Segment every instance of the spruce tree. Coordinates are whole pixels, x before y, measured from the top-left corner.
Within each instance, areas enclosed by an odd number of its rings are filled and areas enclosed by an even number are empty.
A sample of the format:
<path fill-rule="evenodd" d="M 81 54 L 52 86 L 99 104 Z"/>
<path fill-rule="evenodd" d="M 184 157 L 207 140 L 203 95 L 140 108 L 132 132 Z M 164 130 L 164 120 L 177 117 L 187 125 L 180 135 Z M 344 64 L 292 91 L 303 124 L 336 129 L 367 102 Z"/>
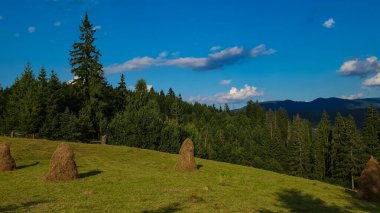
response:
<path fill-rule="evenodd" d="M 43 125 L 45 121 L 47 113 L 47 106 L 46 99 L 49 94 L 47 93 L 49 92 L 47 87 L 48 83 L 46 72 L 44 68 L 41 68 L 37 80 L 37 88 L 36 93 L 38 93 L 39 110 L 38 123 L 39 128 L 41 128 Z"/>
<path fill-rule="evenodd" d="M 289 173 L 293 175 L 304 177 L 308 177 L 310 170 L 310 157 L 311 141 L 310 128 L 309 124 L 305 121 L 297 114 L 294 119 L 291 125 L 290 132 L 289 144 L 288 149 L 288 163 Z"/>
<path fill-rule="evenodd" d="M 350 182 L 353 190 L 355 187 L 355 177 L 359 174 L 363 164 L 363 145 L 361 142 L 360 137 L 357 131 L 355 122 L 352 116 L 350 116 L 347 118 L 342 117 L 340 113 L 338 113 L 336 119 L 334 130 L 334 137 L 336 148 L 335 167 L 333 175 L 336 178 L 346 183 Z"/>
<path fill-rule="evenodd" d="M 66 100 L 68 93 L 65 91 L 64 86 L 60 81 L 56 73 L 53 70 L 47 83 L 47 90 L 45 99 L 46 103 L 46 118 L 42 128 L 42 133 L 41 131 L 42 136 L 55 139 L 60 139 L 55 132 L 58 132 L 60 127 L 60 113 L 63 113 L 66 108 L 65 98 Z"/>
<path fill-rule="evenodd" d="M 87 11 L 80 27 L 80 41 L 73 44 L 73 49 L 70 53 L 70 63 L 72 67 L 71 71 L 75 76 L 74 80 L 72 83 L 74 90 L 80 98 L 77 99 L 81 100 L 80 109 L 80 118 L 87 123 L 82 131 L 88 131 L 85 135 L 92 137 L 99 137 L 101 130 L 100 128 L 102 120 L 105 119 L 104 111 L 107 106 L 107 103 L 105 99 L 106 83 L 104 77 L 103 68 L 100 62 L 100 58 L 101 54 L 94 44 L 95 40 L 94 35 L 96 31 L 93 27 L 88 18 Z"/>
<path fill-rule="evenodd" d="M 38 133 L 41 124 L 39 118 L 41 110 L 39 95 L 36 91 L 38 91 L 38 82 L 35 77 L 33 73 L 32 68 L 28 62 L 20 79 L 16 79 L 16 82 L 13 84 L 7 105 L 7 122 L 9 126 L 9 131 L 16 130 L 21 131 L 25 133 L 31 134 Z"/>
<path fill-rule="evenodd" d="M 375 105 L 370 105 L 365 115 L 365 118 L 363 124 L 363 140 L 366 144 L 367 148 L 366 151 L 368 155 L 372 155 L 378 158 L 380 157 L 380 128 L 379 124 L 380 120 L 380 117 Z"/>
<path fill-rule="evenodd" d="M 246 108 L 246 112 L 247 116 L 251 119 L 253 127 L 254 126 L 263 126 L 265 121 L 265 111 L 263 107 L 262 108 L 258 102 L 248 101 Z"/>
<path fill-rule="evenodd" d="M 0 133 L 6 133 L 6 126 L 5 115 L 6 109 L 7 97 L 7 93 L 5 89 L 0 85 Z"/>
<path fill-rule="evenodd" d="M 94 35 L 96 31 L 93 27 L 88 18 L 88 15 L 86 11 L 84 18 L 80 27 L 80 42 L 74 42 L 72 51 L 70 51 L 70 64 L 72 67 L 71 71 L 75 76 L 73 83 L 81 93 L 86 99 L 90 99 L 90 90 L 89 92 L 90 84 L 90 80 L 92 72 L 96 69 L 100 53 L 96 48 L 94 44 L 95 39 Z"/>
<path fill-rule="evenodd" d="M 124 74 L 121 74 L 120 80 L 116 89 L 116 99 L 117 97 L 116 104 L 116 112 L 120 112 L 124 110 L 125 110 L 126 105 L 127 95 L 128 91 L 126 86 Z"/>
<path fill-rule="evenodd" d="M 328 115 L 325 111 L 322 114 L 322 115 L 321 119 L 317 127 L 315 138 L 313 145 L 313 150 L 314 156 L 313 154 L 314 162 L 314 174 L 315 178 L 319 179 L 323 179 L 326 175 L 328 168 L 327 170 L 329 163 L 329 152 L 328 152 L 330 144 L 330 127 Z"/>

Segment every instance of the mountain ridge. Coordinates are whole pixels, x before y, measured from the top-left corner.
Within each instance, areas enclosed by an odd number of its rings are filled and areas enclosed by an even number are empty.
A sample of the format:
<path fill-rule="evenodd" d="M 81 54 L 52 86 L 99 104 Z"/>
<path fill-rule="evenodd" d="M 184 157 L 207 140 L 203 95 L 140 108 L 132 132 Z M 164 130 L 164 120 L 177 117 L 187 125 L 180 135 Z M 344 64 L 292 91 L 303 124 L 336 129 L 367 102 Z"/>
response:
<path fill-rule="evenodd" d="M 355 99 L 351 100 L 334 97 L 328 98 L 317 98 L 309 102 L 303 101 L 284 100 L 282 101 L 270 101 L 260 102 L 260 105 L 267 110 L 277 110 L 283 108 L 288 112 L 290 118 L 297 114 L 304 118 L 309 120 L 314 126 L 318 124 L 323 111 L 326 111 L 329 115 L 330 121 L 334 121 L 335 116 L 339 112 L 344 116 L 352 115 L 356 121 L 358 127 L 361 127 L 364 120 L 365 113 L 371 104 L 375 105 L 380 110 L 380 98 L 371 98 Z"/>

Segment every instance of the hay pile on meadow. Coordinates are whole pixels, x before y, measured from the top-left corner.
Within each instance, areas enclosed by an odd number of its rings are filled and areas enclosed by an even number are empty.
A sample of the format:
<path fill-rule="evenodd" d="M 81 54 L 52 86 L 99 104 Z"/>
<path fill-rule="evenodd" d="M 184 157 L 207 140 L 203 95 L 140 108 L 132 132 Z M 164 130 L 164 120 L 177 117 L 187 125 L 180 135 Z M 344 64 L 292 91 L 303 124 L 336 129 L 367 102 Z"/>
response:
<path fill-rule="evenodd" d="M 357 197 L 364 200 L 371 201 L 380 201 L 380 167 L 376 159 L 375 159 L 372 155 L 370 159 L 367 163 L 364 169 L 361 174 L 359 184 L 359 189 L 357 193 Z"/>
<path fill-rule="evenodd" d="M 6 144 L 0 144 L 0 171 L 10 171 L 16 169 L 16 165 L 15 161 L 11 155 L 10 149 L 8 145 Z"/>
<path fill-rule="evenodd" d="M 73 149 L 67 144 L 63 143 L 60 143 L 57 148 L 53 154 L 51 159 L 50 168 L 48 175 L 46 176 L 46 180 L 53 181 L 66 181 L 75 179 L 79 178 L 77 167 L 75 161 L 75 157 Z"/>
<path fill-rule="evenodd" d="M 179 157 L 176 166 L 176 170 L 181 171 L 196 171 L 197 167 L 196 166 L 194 155 L 194 146 L 192 141 L 190 140 L 192 139 L 187 138 L 183 143 L 181 147 L 179 153 Z"/>

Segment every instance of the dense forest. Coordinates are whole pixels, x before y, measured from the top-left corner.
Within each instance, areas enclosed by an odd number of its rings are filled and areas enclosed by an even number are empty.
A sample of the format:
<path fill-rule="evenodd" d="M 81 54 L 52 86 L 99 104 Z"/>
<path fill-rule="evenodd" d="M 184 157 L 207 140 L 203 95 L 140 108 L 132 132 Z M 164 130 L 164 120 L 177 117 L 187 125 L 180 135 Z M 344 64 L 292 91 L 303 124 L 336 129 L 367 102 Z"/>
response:
<path fill-rule="evenodd" d="M 54 71 L 47 73 L 42 67 L 38 72 L 34 72 L 28 63 L 24 71 L 9 88 L 0 88 L 0 133 L 9 135 L 13 131 L 37 135 L 42 138 L 86 142 L 107 134 L 109 144 L 124 145 L 174 153 L 178 152 L 181 142 L 188 136 L 195 142 L 195 153 L 198 157 L 256 167 L 298 176 L 332 182 L 354 187 L 361 170 L 370 155 L 380 156 L 380 123 L 379 114 L 375 106 L 370 106 L 366 114 L 362 129 L 357 129 L 355 121 L 351 116 L 345 117 L 338 113 L 334 119 L 324 113 L 317 127 L 313 128 L 309 122 L 298 115 L 290 118 L 284 109 L 265 111 L 258 102 L 249 101 L 243 110 L 231 111 L 226 104 L 222 109 L 203 104 L 186 102 L 170 88 L 167 92 L 148 89 L 145 80 L 139 80 L 135 85 L 133 90 L 129 90 L 125 82 L 125 75 L 121 75 L 119 84 L 114 88 L 105 79 L 100 59 L 101 55 L 95 44 L 94 29 L 86 14 L 81 24 L 79 41 L 74 43 L 70 52 L 71 71 L 75 77 L 71 82 L 62 82 Z"/>

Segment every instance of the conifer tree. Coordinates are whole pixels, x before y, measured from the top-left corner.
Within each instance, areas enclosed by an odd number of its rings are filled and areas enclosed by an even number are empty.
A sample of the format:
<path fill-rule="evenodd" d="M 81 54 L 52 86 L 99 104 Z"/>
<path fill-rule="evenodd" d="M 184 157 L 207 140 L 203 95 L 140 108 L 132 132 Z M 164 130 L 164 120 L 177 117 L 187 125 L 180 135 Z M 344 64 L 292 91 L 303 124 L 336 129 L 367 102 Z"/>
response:
<path fill-rule="evenodd" d="M 117 97 L 116 104 L 116 112 L 120 112 L 124 110 L 125 110 L 126 105 L 127 95 L 128 91 L 126 86 L 124 74 L 121 74 L 120 80 L 116 89 L 116 99 Z"/>
<path fill-rule="evenodd" d="M 364 150 L 358 133 L 356 127 L 355 122 L 351 115 L 347 118 L 342 117 L 340 113 L 338 113 L 336 119 L 334 131 L 334 138 L 336 146 L 335 169 L 333 174 L 335 178 L 339 179 L 346 183 L 350 182 L 353 190 L 355 187 L 355 176 L 360 175 L 360 170 L 363 165 L 363 160 L 364 158 L 362 154 Z"/>
<path fill-rule="evenodd" d="M 6 109 L 7 97 L 7 93 L 5 89 L 0 85 L 0 132 L 4 133 L 5 131 L 6 133 L 6 126 L 5 115 Z"/>
<path fill-rule="evenodd" d="M 100 52 L 96 48 L 94 44 L 95 40 L 94 35 L 96 31 L 93 27 L 88 18 L 87 11 L 80 27 L 81 34 L 79 40 L 81 41 L 73 43 L 73 49 L 70 53 L 70 63 L 72 67 L 71 71 L 75 76 L 74 80 L 71 84 L 75 87 L 74 91 L 78 92 L 77 96 L 83 97 L 79 99 L 82 101 L 81 105 L 80 116 L 82 120 L 88 122 L 85 129 L 82 131 L 89 131 L 84 135 L 88 135 L 91 137 L 99 137 L 101 123 L 104 118 L 105 120 L 104 111 L 107 106 L 107 102 L 105 100 L 106 82 L 104 78 L 103 68 L 100 62 Z M 89 127 L 88 124 L 92 124 Z"/>
<path fill-rule="evenodd" d="M 372 155 L 378 158 L 380 157 L 380 117 L 375 105 L 370 105 L 365 115 L 365 117 L 363 125 L 363 140 L 365 143 L 367 147 L 366 152 L 370 155 Z"/>
<path fill-rule="evenodd" d="M 328 152 L 330 145 L 330 127 L 328 115 L 325 111 L 322 114 L 322 115 L 321 119 L 317 127 L 315 138 L 313 145 L 314 170 L 314 174 L 315 178 L 319 179 L 323 179 L 326 175 L 328 168 L 327 170 L 329 163 L 329 152 Z"/>
<path fill-rule="evenodd" d="M 247 115 L 252 121 L 253 126 L 263 126 L 265 121 L 265 112 L 264 108 L 262 108 L 258 102 L 248 101 L 246 108 L 246 113 Z"/>
<path fill-rule="evenodd" d="M 34 75 L 31 67 L 28 62 L 20 79 L 16 79 L 15 83 L 13 84 L 7 105 L 7 120 L 9 131 L 15 130 L 22 131 L 26 133 L 37 133 L 39 129 L 40 125 L 39 119 L 40 111 L 39 94 L 35 91 L 38 91 L 37 87 L 38 87 L 37 81 Z"/>
<path fill-rule="evenodd" d="M 42 127 L 45 121 L 47 112 L 46 110 L 47 106 L 46 103 L 46 99 L 48 95 L 49 90 L 48 92 L 47 84 L 48 84 L 46 72 L 44 68 L 41 68 L 37 80 L 37 88 L 36 93 L 38 93 L 39 112 L 37 113 L 39 114 L 38 119 L 38 125 L 39 129 Z"/>
<path fill-rule="evenodd" d="M 290 136 L 288 150 L 289 173 L 297 176 L 306 177 L 309 175 L 310 167 L 310 138 L 311 137 L 309 124 L 304 121 L 299 115 L 296 115 L 291 125 Z"/>
<path fill-rule="evenodd" d="M 60 139 L 55 132 L 59 132 L 61 127 L 60 120 L 60 113 L 63 113 L 67 107 L 65 101 L 66 97 L 68 94 L 64 89 L 64 85 L 60 81 L 56 73 L 52 71 L 49 79 L 46 86 L 47 90 L 45 99 L 46 103 L 46 118 L 41 131 L 42 136 L 55 139 Z"/>
<path fill-rule="evenodd" d="M 90 98 L 90 80 L 94 71 L 101 71 L 95 69 L 101 68 L 98 66 L 100 53 L 96 48 L 94 44 L 95 39 L 94 35 L 96 31 L 93 27 L 88 18 L 88 15 L 86 11 L 84 18 L 80 27 L 80 41 L 73 44 L 73 49 L 70 53 L 70 64 L 72 67 L 71 71 L 75 76 L 73 83 L 80 91 L 82 95 L 88 99 Z M 95 75 L 101 76 L 101 73 L 95 73 Z"/>

